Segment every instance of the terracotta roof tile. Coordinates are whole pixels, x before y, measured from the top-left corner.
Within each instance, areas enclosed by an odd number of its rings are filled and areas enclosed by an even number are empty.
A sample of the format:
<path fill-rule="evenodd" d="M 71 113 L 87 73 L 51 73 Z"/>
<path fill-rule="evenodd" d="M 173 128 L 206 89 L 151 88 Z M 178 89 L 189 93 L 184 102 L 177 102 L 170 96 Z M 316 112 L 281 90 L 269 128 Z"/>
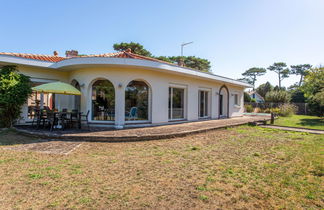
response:
<path fill-rule="evenodd" d="M 120 51 L 120 52 L 92 55 L 88 55 L 73 57 L 71 58 L 94 57 L 104 57 L 123 58 L 127 58 L 145 60 L 153 61 L 163 63 L 174 65 L 177 65 L 175 64 L 148 57 L 136 54 L 129 51 Z M 63 60 L 70 59 L 70 58 L 51 55 L 30 54 L 24 53 L 10 53 L 0 52 L 0 55 L 5 55 L 19 57 L 30 59 L 45 61 L 52 62 L 59 62 Z"/>
<path fill-rule="evenodd" d="M 67 58 L 57 56 L 45 55 L 34 54 L 20 53 L 8 53 L 0 52 L 0 55 L 6 55 L 18 57 L 22 57 L 22 58 L 38 60 L 52 62 L 58 62 L 66 59 Z"/>

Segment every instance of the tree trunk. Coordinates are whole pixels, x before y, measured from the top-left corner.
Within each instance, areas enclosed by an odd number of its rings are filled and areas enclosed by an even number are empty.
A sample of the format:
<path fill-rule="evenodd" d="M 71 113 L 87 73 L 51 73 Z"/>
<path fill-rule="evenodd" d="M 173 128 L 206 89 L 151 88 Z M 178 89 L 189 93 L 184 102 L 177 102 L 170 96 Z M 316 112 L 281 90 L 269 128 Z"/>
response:
<path fill-rule="evenodd" d="M 299 83 L 299 88 L 301 86 L 303 78 L 303 75 L 301 75 Z"/>
<path fill-rule="evenodd" d="M 279 79 L 279 91 L 281 88 L 281 73 L 279 71 L 278 75 Z"/>

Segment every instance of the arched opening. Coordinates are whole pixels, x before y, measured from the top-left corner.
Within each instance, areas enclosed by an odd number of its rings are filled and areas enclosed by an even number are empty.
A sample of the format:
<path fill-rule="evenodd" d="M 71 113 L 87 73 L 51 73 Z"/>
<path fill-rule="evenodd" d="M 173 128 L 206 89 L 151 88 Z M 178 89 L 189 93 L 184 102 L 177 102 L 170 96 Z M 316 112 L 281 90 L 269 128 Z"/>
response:
<path fill-rule="evenodd" d="M 225 85 L 221 86 L 221 87 L 219 91 L 219 118 L 228 118 L 229 116 L 229 93 L 228 89 Z"/>
<path fill-rule="evenodd" d="M 74 104 L 73 109 L 78 110 L 80 113 L 81 107 L 81 96 L 79 95 L 75 95 L 74 98 Z M 81 90 L 80 85 L 78 81 L 74 79 L 71 83 L 71 85 L 75 87 L 76 89 Z"/>
<path fill-rule="evenodd" d="M 145 82 L 137 80 L 132 80 L 127 86 L 125 90 L 125 120 L 128 121 L 148 121 L 149 119 L 149 112 L 150 108 L 149 97 L 150 89 L 148 85 Z"/>
<path fill-rule="evenodd" d="M 100 79 L 93 83 L 92 88 L 92 120 L 103 121 L 114 121 L 115 119 L 115 90 L 113 84 L 109 81 L 104 79 Z"/>

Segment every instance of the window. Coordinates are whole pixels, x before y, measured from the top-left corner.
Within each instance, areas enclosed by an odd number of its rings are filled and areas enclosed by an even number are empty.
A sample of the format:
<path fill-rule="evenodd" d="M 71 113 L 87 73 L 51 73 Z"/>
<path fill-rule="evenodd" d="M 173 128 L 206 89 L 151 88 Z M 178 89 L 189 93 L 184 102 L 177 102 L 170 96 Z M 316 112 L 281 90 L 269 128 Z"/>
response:
<path fill-rule="evenodd" d="M 185 89 L 181 88 L 169 87 L 169 119 L 171 120 L 184 119 L 184 105 Z"/>
<path fill-rule="evenodd" d="M 207 91 L 202 91 L 200 90 L 198 94 L 199 99 L 198 101 L 199 105 L 198 109 L 199 115 L 200 118 L 204 118 L 209 116 L 209 112 L 208 107 L 209 100 L 208 98 L 209 92 Z"/>
<path fill-rule="evenodd" d="M 234 94 L 234 105 L 240 106 L 238 105 L 240 105 L 239 102 L 239 95 L 238 94 Z"/>
<path fill-rule="evenodd" d="M 131 81 L 126 88 L 125 97 L 125 120 L 129 121 L 130 120 L 148 120 L 149 118 L 149 88 L 147 84 L 145 82 L 141 81 Z"/>
<path fill-rule="evenodd" d="M 114 121 L 115 119 L 115 93 L 113 84 L 109 81 L 107 80 L 98 80 L 93 84 L 92 89 L 92 120 L 105 121 Z"/>

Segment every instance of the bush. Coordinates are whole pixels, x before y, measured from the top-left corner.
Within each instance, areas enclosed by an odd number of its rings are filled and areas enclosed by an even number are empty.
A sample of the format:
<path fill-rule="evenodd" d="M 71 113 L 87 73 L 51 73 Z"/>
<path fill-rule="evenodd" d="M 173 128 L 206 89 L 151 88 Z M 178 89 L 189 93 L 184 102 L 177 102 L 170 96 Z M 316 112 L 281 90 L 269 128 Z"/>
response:
<path fill-rule="evenodd" d="M 21 111 L 21 107 L 27 100 L 32 91 L 31 88 L 31 82 L 29 77 L 19 73 L 16 68 L 16 66 L 5 66 L 0 69 L 0 117 L 1 121 L 0 122 L 1 126 L 6 127 L 12 127 L 14 122 L 19 116 Z"/>
<path fill-rule="evenodd" d="M 267 93 L 265 99 L 267 102 L 280 103 L 289 103 L 291 99 L 291 98 L 290 94 L 286 91 L 282 90 L 277 90 L 279 91 L 272 91 Z"/>
<path fill-rule="evenodd" d="M 281 116 L 286 117 L 291 116 L 297 112 L 297 107 L 295 105 L 291 104 L 284 104 L 279 106 L 279 110 L 278 114 Z"/>
<path fill-rule="evenodd" d="M 245 105 L 245 108 L 246 112 L 251 113 L 252 113 L 254 109 L 252 105 Z"/>
<path fill-rule="evenodd" d="M 249 94 L 245 92 L 244 93 L 244 102 L 251 102 L 251 98 Z"/>
<path fill-rule="evenodd" d="M 310 69 L 307 74 L 305 78 L 304 84 L 301 88 L 301 89 L 304 93 L 306 98 L 307 98 L 306 102 L 308 103 L 310 110 L 311 115 L 315 115 L 320 116 L 318 117 L 324 116 L 324 67 L 320 67 L 322 68 L 318 68 Z"/>
<path fill-rule="evenodd" d="M 264 113 L 272 113 L 279 114 L 280 110 L 279 108 L 266 108 L 264 111 Z"/>

